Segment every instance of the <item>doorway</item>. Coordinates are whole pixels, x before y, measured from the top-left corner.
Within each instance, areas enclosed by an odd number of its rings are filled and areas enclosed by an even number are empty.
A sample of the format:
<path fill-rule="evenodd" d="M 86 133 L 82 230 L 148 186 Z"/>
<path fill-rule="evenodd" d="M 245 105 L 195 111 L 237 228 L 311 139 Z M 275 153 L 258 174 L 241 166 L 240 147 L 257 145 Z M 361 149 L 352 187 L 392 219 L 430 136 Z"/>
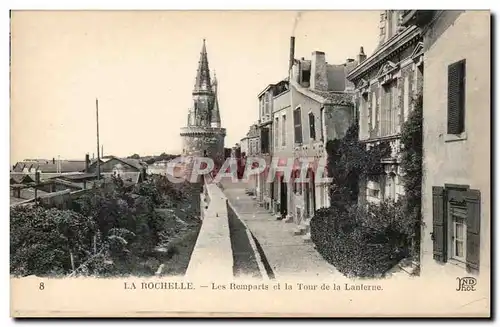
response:
<path fill-rule="evenodd" d="M 311 190 L 311 210 L 310 217 L 313 217 L 316 210 L 316 191 L 315 174 L 313 170 L 310 170 L 309 179 L 309 183 Z"/>
<path fill-rule="evenodd" d="M 287 184 L 284 179 L 284 176 L 280 176 L 280 209 L 282 217 L 287 215 Z"/>

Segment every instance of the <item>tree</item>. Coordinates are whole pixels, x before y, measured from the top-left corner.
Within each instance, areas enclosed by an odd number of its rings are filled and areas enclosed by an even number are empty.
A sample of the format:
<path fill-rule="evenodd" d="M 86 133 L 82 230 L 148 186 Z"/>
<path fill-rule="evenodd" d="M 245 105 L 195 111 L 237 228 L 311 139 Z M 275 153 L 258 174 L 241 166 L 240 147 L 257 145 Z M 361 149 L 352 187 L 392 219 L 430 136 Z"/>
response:
<path fill-rule="evenodd" d="M 24 276 L 29 275 L 65 274 L 87 259 L 92 253 L 92 243 L 97 227 L 91 218 L 70 210 L 61 210 L 54 208 L 48 209 L 38 206 L 31 208 L 26 206 L 12 207 L 10 212 L 11 218 L 10 248 L 11 266 L 11 274 Z"/>
<path fill-rule="evenodd" d="M 134 159 L 140 159 L 141 158 L 139 154 L 134 154 L 130 156 L 127 158 Z"/>

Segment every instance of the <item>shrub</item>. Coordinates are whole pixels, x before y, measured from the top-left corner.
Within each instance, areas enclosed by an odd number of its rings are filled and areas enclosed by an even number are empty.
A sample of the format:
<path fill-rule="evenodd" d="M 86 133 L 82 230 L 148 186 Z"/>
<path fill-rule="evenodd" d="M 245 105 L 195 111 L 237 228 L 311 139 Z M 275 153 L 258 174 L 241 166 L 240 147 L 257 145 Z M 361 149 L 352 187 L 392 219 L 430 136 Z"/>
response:
<path fill-rule="evenodd" d="M 349 277 L 377 277 L 382 275 L 396 264 L 408 254 L 408 238 L 404 216 L 401 207 L 401 203 L 384 202 L 379 205 L 360 206 L 356 205 L 341 208 L 336 206 L 329 208 L 317 210 L 311 222 L 311 237 L 316 246 L 319 253 L 340 272 Z"/>
<path fill-rule="evenodd" d="M 96 225 L 91 219 L 70 210 L 48 209 L 38 206 L 32 208 L 20 206 L 11 208 L 10 213 L 11 220 L 10 227 L 10 243 L 11 273 L 15 275 L 32 275 L 63 274 L 71 271 L 71 256 L 73 256 L 74 264 L 79 265 L 90 256 L 92 239 L 96 231 Z"/>

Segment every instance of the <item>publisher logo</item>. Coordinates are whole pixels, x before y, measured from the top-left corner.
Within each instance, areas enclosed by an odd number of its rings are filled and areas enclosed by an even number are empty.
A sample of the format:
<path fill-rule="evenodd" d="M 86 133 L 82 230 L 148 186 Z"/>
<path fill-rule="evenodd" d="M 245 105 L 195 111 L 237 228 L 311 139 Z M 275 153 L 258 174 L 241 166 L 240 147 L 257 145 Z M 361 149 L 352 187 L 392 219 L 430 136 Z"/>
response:
<path fill-rule="evenodd" d="M 472 277 L 461 277 L 463 278 L 457 277 L 458 285 L 456 291 L 475 291 L 475 287 L 477 283 L 477 282 L 476 278 Z"/>

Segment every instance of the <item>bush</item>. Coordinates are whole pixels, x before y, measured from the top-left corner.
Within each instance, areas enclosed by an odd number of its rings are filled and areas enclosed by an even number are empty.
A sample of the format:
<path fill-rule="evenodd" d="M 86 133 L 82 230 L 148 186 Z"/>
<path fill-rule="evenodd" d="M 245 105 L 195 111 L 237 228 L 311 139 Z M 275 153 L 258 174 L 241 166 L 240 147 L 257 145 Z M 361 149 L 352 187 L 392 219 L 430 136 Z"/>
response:
<path fill-rule="evenodd" d="M 11 264 L 10 269 L 12 274 L 21 276 L 32 275 L 41 276 L 51 274 L 64 274 L 72 270 L 71 255 L 73 256 L 74 264 L 79 265 L 91 255 L 92 239 L 96 231 L 96 224 L 89 218 L 70 210 L 48 209 L 38 206 L 32 208 L 20 206 L 10 209 L 11 222 L 10 227 L 10 252 Z"/>
<path fill-rule="evenodd" d="M 334 206 L 324 209 L 317 210 L 311 221 L 311 237 L 316 246 L 319 253 L 340 272 L 349 277 L 379 277 L 408 255 L 409 248 L 408 235 L 406 229 L 407 219 L 404 218 L 401 203 L 384 202 L 379 205 L 340 207 Z"/>

